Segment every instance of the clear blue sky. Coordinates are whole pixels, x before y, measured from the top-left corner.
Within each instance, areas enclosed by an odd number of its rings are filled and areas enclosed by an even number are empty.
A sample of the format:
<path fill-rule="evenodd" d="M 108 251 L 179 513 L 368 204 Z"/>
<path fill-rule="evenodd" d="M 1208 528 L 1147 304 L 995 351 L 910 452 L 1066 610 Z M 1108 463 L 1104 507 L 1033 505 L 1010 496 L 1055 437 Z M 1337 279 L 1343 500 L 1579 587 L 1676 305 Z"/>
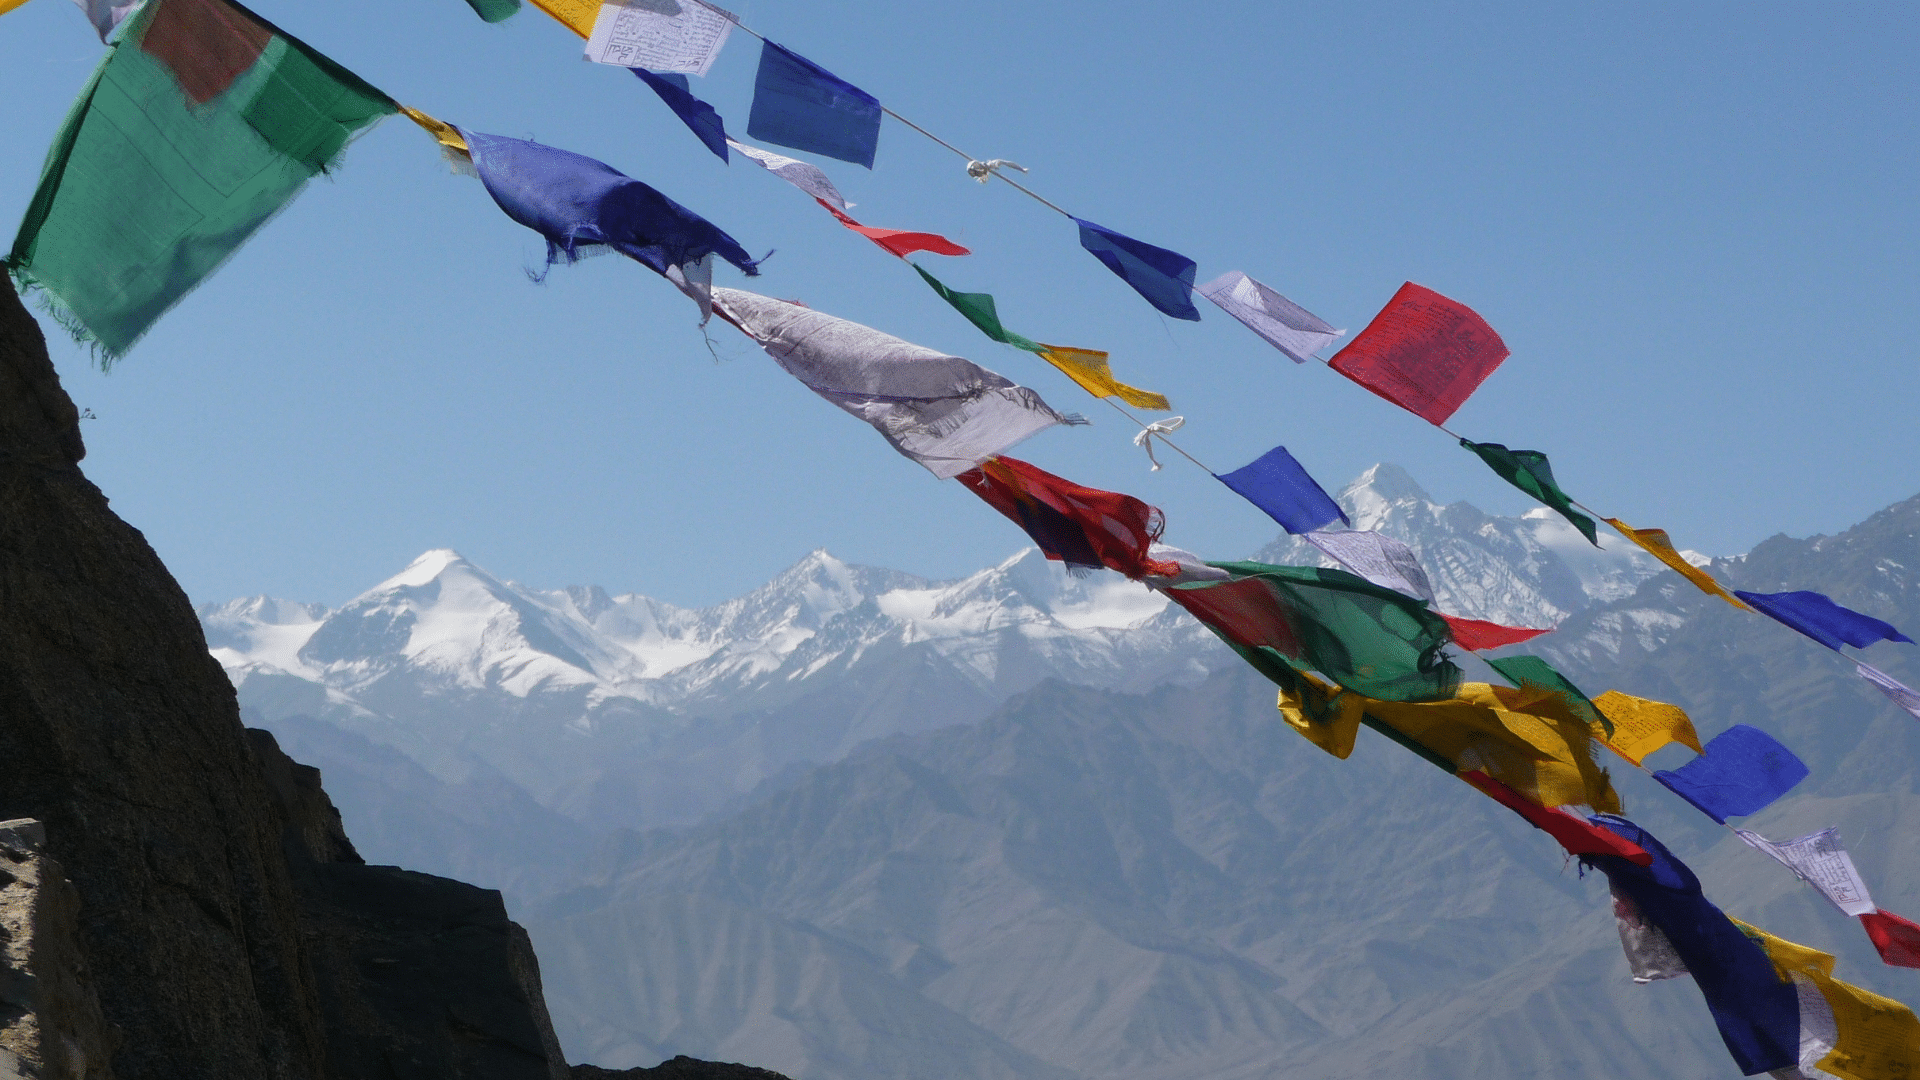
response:
<path fill-rule="evenodd" d="M 1709 553 L 1737 552 L 1774 533 L 1832 532 L 1920 489 L 1920 347 L 1919 6 L 1889 4 L 1156 4 L 1084 0 L 950 4 L 754 0 L 737 8 L 745 21 L 972 152 L 1026 163 L 1032 185 L 1077 214 L 1196 258 L 1203 279 L 1239 268 L 1355 332 L 1409 278 L 1474 306 L 1503 334 L 1514 356 L 1454 418 L 1467 436 L 1547 451 L 1566 489 L 1590 505 Z M 688 302 L 649 271 L 613 256 L 526 279 L 542 243 L 499 213 L 478 182 L 448 173 L 427 136 L 397 117 L 376 129 L 106 376 L 44 319 L 68 391 L 87 409 L 88 471 L 200 602 L 259 592 L 336 604 L 439 545 L 530 585 L 596 583 L 693 605 L 744 592 L 812 548 L 931 576 L 958 575 L 999 560 L 1024 539 L 981 502 L 896 455 L 870 430 L 799 387 L 731 328 L 715 323 L 711 355 Z M 754 287 L 987 364 L 1097 424 L 1045 432 L 1014 453 L 1077 481 L 1133 493 L 1166 509 L 1170 541 L 1215 557 L 1243 556 L 1276 532 L 1264 517 L 1182 461 L 1150 474 L 1123 421 L 1030 356 L 984 340 L 893 258 L 836 224 L 799 192 L 744 162 L 723 168 L 635 78 L 579 59 L 579 39 L 535 9 L 488 27 L 459 0 L 257 0 L 256 9 L 406 103 L 477 130 L 533 138 L 605 160 L 712 219 L 757 253 L 779 249 Z M 921 257 L 952 287 L 995 294 L 1008 327 L 1041 340 L 1111 351 L 1119 376 L 1173 397 L 1190 451 L 1221 472 L 1283 442 L 1331 489 L 1378 459 L 1404 464 L 1439 497 L 1512 513 L 1531 505 L 1443 436 L 1322 367 L 1297 368 L 1203 300 L 1200 325 L 1163 320 L 1078 247 L 1072 224 L 1002 185 L 976 186 L 948 152 L 888 120 L 874 171 L 820 161 L 869 224 L 943 232 L 975 250 L 970 258 Z M 45 147 L 101 51 L 71 2 L 36 0 L 0 19 L 0 80 L 6 91 L 0 217 L 11 230 L 32 192 Z M 737 33 L 699 92 L 743 137 L 759 44 Z"/>

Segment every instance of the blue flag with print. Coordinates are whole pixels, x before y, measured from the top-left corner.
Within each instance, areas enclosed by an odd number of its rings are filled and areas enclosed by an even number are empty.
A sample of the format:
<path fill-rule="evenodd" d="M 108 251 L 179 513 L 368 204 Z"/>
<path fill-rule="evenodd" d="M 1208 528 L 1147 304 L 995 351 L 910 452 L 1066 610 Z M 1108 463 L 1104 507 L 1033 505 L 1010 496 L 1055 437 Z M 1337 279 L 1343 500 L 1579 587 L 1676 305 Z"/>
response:
<path fill-rule="evenodd" d="M 1839 605 L 1823 594 L 1807 591 L 1764 594 L 1736 591 L 1734 595 L 1759 611 L 1837 652 L 1843 644 L 1863 648 L 1883 640 L 1912 643 L 1910 639 L 1890 624 Z"/>
<path fill-rule="evenodd" d="M 1809 774 L 1808 768 L 1789 750 L 1765 732 L 1747 725 L 1735 725 L 1706 744 L 1703 753 L 1677 770 L 1654 772 L 1655 779 L 1721 824 L 1729 817 L 1754 813 L 1778 799 Z"/>
<path fill-rule="evenodd" d="M 872 168 L 883 111 L 877 99 L 775 42 L 764 41 L 747 131 L 751 137 L 791 148 L 816 153 Z"/>
<path fill-rule="evenodd" d="M 1346 515 L 1283 446 L 1278 446 L 1247 466 L 1216 477 L 1225 485 L 1271 517 L 1290 534 L 1313 532 L 1337 520 L 1347 522 Z"/>
<path fill-rule="evenodd" d="M 1081 245 L 1162 313 L 1182 320 L 1199 321 L 1200 316 L 1192 298 L 1197 267 L 1194 261 L 1178 253 L 1143 242 L 1081 219 L 1073 218 L 1079 228 Z"/>
<path fill-rule="evenodd" d="M 629 68 L 635 75 L 656 92 L 662 100 L 722 162 L 730 162 L 726 132 L 721 118 L 712 106 L 692 95 L 688 79 L 684 74 L 656 73 L 640 68 Z"/>

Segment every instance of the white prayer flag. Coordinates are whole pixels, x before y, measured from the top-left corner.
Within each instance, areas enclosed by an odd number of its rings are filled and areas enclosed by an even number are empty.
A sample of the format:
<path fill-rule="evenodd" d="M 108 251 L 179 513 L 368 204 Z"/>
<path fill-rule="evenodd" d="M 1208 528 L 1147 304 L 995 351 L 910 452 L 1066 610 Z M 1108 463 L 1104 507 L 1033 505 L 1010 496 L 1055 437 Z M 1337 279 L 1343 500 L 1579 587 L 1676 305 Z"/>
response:
<path fill-rule="evenodd" d="M 811 195 L 845 211 L 854 205 L 843 198 L 822 170 L 812 164 L 742 143 L 729 137 L 727 145 L 764 168 Z"/>
<path fill-rule="evenodd" d="M 759 342 L 776 363 L 816 393 L 875 427 L 896 449 L 944 480 L 958 475 L 1037 432 L 1054 424 L 1086 422 L 1054 412 L 1037 394 L 967 360 L 935 352 L 865 326 L 782 301 L 737 289 L 713 288 L 713 305 Z"/>
<path fill-rule="evenodd" d="M 1735 830 L 1743 841 L 1775 858 L 1819 891 L 1845 914 L 1852 916 L 1870 914 L 1878 910 L 1833 827 L 1784 843 L 1775 843 L 1754 832 L 1746 830 Z"/>
<path fill-rule="evenodd" d="M 1617 929 L 1633 980 L 1641 984 L 1688 975 L 1688 970 L 1664 932 L 1646 920 L 1634 901 L 1625 893 L 1614 887 L 1612 893 Z"/>
<path fill-rule="evenodd" d="M 1266 286 L 1239 271 L 1232 271 L 1197 288 L 1199 292 L 1296 362 L 1304 364 L 1311 355 L 1347 332 L 1335 328 Z"/>
<path fill-rule="evenodd" d="M 1170 577 L 1150 575 L 1145 582 L 1152 588 L 1158 588 L 1198 581 L 1229 581 L 1232 575 L 1226 571 L 1208 565 L 1198 556 L 1183 549 L 1158 543 L 1149 545 L 1148 558 L 1155 561 L 1176 563 L 1180 569 L 1178 574 Z"/>
<path fill-rule="evenodd" d="M 584 52 L 594 62 L 653 71 L 704 76 L 720 52 L 736 20 L 731 13 L 698 0 L 618 0 L 602 3 Z"/>
<path fill-rule="evenodd" d="M 1409 546 L 1374 531 L 1337 531 L 1315 531 L 1301 534 L 1300 538 L 1311 544 L 1353 573 L 1376 585 L 1433 602 L 1434 594 L 1430 581 Z"/>
<path fill-rule="evenodd" d="M 1920 694 L 1875 668 L 1863 663 L 1856 662 L 1856 670 L 1859 675 L 1874 685 L 1887 697 L 1915 718 L 1920 720 Z"/>
<path fill-rule="evenodd" d="M 111 32 L 144 0 L 75 0 L 76 4 L 81 8 L 97 31 L 101 41 L 106 42 Z"/>

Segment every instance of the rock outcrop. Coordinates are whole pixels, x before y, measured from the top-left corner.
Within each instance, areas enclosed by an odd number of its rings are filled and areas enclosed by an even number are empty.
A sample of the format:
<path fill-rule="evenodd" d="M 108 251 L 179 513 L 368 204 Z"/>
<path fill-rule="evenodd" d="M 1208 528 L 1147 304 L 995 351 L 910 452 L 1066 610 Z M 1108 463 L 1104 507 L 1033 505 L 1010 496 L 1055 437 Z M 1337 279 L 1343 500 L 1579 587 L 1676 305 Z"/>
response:
<path fill-rule="evenodd" d="M 40 821 L 0 821 L 0 1078 L 24 1077 L 48 1080 L 113 1080 L 108 1062 L 118 1040 L 116 1032 L 106 1024 L 78 943 L 78 895 L 59 863 L 44 855 L 45 831 Z"/>

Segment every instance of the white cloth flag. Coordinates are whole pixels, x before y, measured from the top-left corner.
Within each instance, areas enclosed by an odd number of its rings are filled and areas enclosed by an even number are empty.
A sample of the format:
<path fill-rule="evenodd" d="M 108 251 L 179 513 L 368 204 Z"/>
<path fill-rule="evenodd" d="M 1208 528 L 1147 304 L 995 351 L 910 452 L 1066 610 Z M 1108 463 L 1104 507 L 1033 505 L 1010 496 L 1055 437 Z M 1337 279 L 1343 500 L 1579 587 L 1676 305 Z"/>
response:
<path fill-rule="evenodd" d="M 1261 283 L 1238 271 L 1232 271 L 1200 286 L 1196 290 L 1296 362 L 1303 363 L 1313 354 L 1347 332 L 1335 328 Z"/>
<path fill-rule="evenodd" d="M 1833 827 L 1784 843 L 1775 843 L 1756 833 L 1746 830 L 1735 830 L 1742 840 L 1778 860 L 1819 891 L 1846 915 L 1857 916 L 1873 913 L 1878 910 Z"/>
<path fill-rule="evenodd" d="M 619 0 L 602 4 L 585 49 L 586 58 L 600 63 L 659 72 L 705 75 L 718 55 L 737 19 L 730 13 L 697 0 Z"/>
<path fill-rule="evenodd" d="M 769 171 L 811 195 L 845 211 L 854 205 L 843 198 L 822 170 L 811 164 L 742 143 L 729 137 L 727 145 Z"/>
<path fill-rule="evenodd" d="M 1863 663 L 1856 662 L 1856 672 L 1872 684 L 1897 705 L 1916 718 L 1920 720 L 1920 694 L 1875 668 Z"/>
<path fill-rule="evenodd" d="M 1825 996 L 1811 980 L 1802 974 L 1794 973 L 1792 977 L 1799 1007 L 1800 1031 L 1798 1065 L 1768 1071 L 1772 1080 L 1839 1080 L 1833 1074 L 1818 1068 L 1818 1063 L 1832 1051 L 1838 1040 L 1837 1021 Z"/>
<path fill-rule="evenodd" d="M 1617 929 L 1633 980 L 1641 984 L 1688 975 L 1688 970 L 1664 932 L 1646 920 L 1633 900 L 1624 893 L 1613 887 L 1612 894 Z"/>
<path fill-rule="evenodd" d="M 144 0 L 75 0 L 76 4 L 81 8 L 97 31 L 101 41 L 106 42 L 111 32 Z"/>
<path fill-rule="evenodd" d="M 1374 584 L 1432 602 L 1435 596 L 1430 581 L 1409 546 L 1374 531 L 1338 531 L 1315 531 L 1301 534 L 1300 538 L 1311 544 L 1355 574 Z"/>
<path fill-rule="evenodd" d="M 782 301 L 737 289 L 713 288 L 713 305 L 758 341 L 778 365 L 822 397 L 874 426 L 900 452 L 943 479 L 952 478 L 1041 430 L 1054 424 L 1086 422 L 1054 412 L 1037 394 L 967 360 L 935 352 L 865 326 Z"/>
<path fill-rule="evenodd" d="M 707 326 L 712 314 L 712 271 L 714 259 L 713 252 L 681 265 L 669 265 L 664 276 L 673 284 L 696 303 L 701 313 L 701 327 Z"/>
<path fill-rule="evenodd" d="M 1198 556 L 1183 549 L 1164 544 L 1154 543 L 1149 546 L 1148 558 L 1155 561 L 1176 563 L 1180 569 L 1179 574 L 1169 577 L 1149 575 L 1147 581 L 1149 587 L 1158 588 L 1198 581 L 1221 581 L 1230 580 L 1232 575 L 1226 571 L 1208 565 Z"/>

